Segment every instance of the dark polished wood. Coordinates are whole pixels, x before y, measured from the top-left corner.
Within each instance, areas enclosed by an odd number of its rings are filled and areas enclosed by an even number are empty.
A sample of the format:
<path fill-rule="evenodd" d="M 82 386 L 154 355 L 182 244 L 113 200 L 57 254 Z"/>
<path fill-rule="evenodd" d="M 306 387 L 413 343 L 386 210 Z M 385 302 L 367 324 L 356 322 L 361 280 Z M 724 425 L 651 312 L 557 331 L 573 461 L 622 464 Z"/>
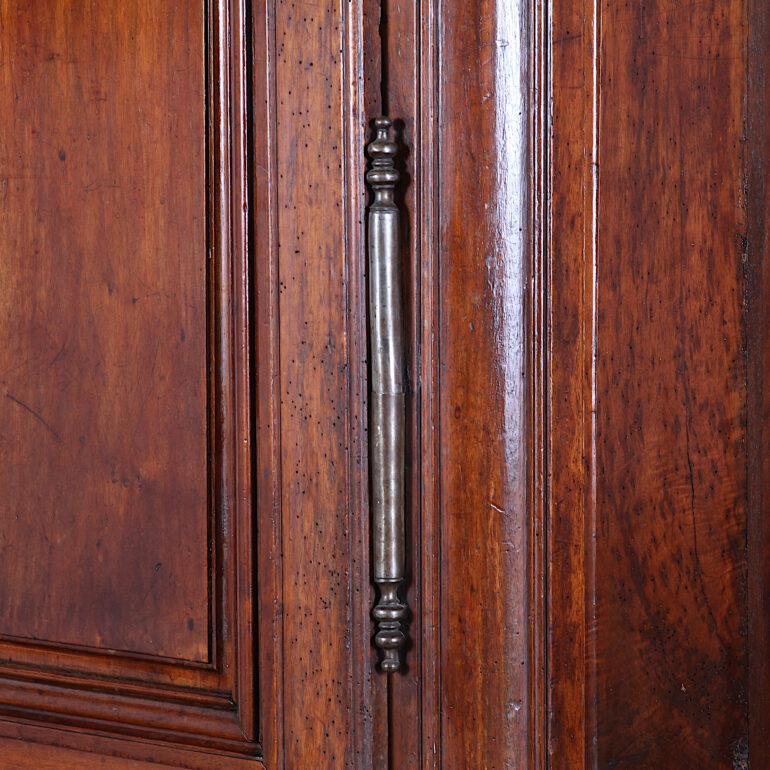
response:
<path fill-rule="evenodd" d="M 409 282 L 413 397 L 411 417 L 413 487 L 408 510 L 412 521 L 408 599 L 416 617 L 410 627 L 413 649 L 407 650 L 405 673 L 393 678 L 391 731 L 394 767 L 526 767 L 531 744 L 530 699 L 530 592 L 527 569 L 531 536 L 528 514 L 528 403 L 527 290 L 530 254 L 530 202 L 527 196 L 530 145 L 527 43 L 528 7 L 525 3 L 466 2 L 420 3 L 417 15 L 406 3 L 390 3 L 387 19 L 388 111 L 404 123 L 406 187 L 401 200 L 411 226 L 404 234 L 405 274 Z"/>
<path fill-rule="evenodd" d="M 67 1 L 0 2 L 0 225 L 1 259 L 0 470 L 5 508 L 0 532 L 0 768 L 14 770 L 322 768 L 597 770 L 608 768 L 742 768 L 768 765 L 770 538 L 766 507 L 770 275 L 767 269 L 768 11 L 760 0 L 682 5 L 669 0 L 628 4 L 581 0 L 325 0 Z M 369 476 L 365 148 L 373 117 L 384 112 L 397 120 L 405 340 L 407 640 L 399 673 L 382 675 L 374 646 Z"/>
<path fill-rule="evenodd" d="M 635 5 L 563 1 L 552 5 L 549 96 L 550 101 L 547 281 L 547 425 L 545 434 L 548 462 L 548 613 L 549 753 L 552 768 L 746 767 L 748 689 L 747 524 L 746 227 L 746 166 L 747 30 L 744 3 L 682 5 L 672 2 L 645 2 Z"/>
<path fill-rule="evenodd" d="M 409 603 L 416 611 L 406 673 L 393 682 L 393 755 L 403 767 L 744 767 L 751 725 L 751 767 L 766 765 L 768 529 L 763 511 L 767 307 L 766 296 L 766 10 L 744 4 L 701 4 L 686 13 L 676 3 L 457 3 L 450 1 L 388 16 L 389 113 L 404 117 L 409 185 L 402 200 L 417 230 L 405 233 L 405 270 L 419 285 L 413 298 L 416 399 L 413 477 L 422 481 L 412 499 Z M 519 46 L 526 69 L 507 68 L 505 56 Z M 526 124 L 510 106 L 521 95 Z M 515 371 L 526 372 L 519 391 Z"/>
<path fill-rule="evenodd" d="M 212 0 L 179 4 L 132 0 L 117 7 L 78 1 L 23 6 L 0 2 L 5 104 L 1 233 L 11 257 L 3 262 L 6 345 L 3 361 L 5 482 L 0 633 L 0 730 L 5 767 L 134 767 L 138 761 L 189 768 L 368 766 L 375 751 L 372 722 L 386 687 L 373 676 L 376 657 L 371 645 L 366 458 L 366 320 L 363 257 L 364 158 L 362 5 L 325 3 L 299 15 L 290 3 Z"/>
<path fill-rule="evenodd" d="M 439 602 L 441 617 L 441 768 L 519 766 L 527 762 L 529 695 L 527 547 L 529 539 L 527 510 L 526 295 L 529 252 L 529 202 L 526 196 L 529 146 L 527 105 L 526 4 L 476 1 L 452 4 L 450 11 L 439 14 L 440 63 L 437 171 L 441 193 L 438 204 L 436 253 L 439 257 L 437 322 L 439 371 L 438 444 L 441 548 Z"/>
<path fill-rule="evenodd" d="M 747 361 L 748 503 L 747 550 L 748 574 L 748 695 L 749 754 L 752 767 L 770 767 L 770 663 L 767 651 L 770 647 L 770 558 L 770 517 L 766 514 L 770 503 L 770 444 L 768 430 L 770 423 L 770 275 L 767 258 L 770 232 L 770 183 L 767 160 L 770 156 L 770 42 L 770 6 L 751 0 L 748 5 L 751 24 L 748 34 L 749 71 L 748 80 L 746 163 L 747 223 L 746 258 L 746 357 Z"/>

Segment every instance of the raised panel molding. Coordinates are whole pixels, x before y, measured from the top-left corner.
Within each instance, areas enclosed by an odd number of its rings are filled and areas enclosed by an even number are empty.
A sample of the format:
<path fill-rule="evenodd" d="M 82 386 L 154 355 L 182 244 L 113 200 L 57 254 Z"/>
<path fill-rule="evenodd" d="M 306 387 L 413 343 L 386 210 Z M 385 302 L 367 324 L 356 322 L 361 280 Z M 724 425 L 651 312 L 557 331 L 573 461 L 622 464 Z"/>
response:
<path fill-rule="evenodd" d="M 207 607 L 206 653 L 190 659 L 110 648 L 7 636 L 0 638 L 0 719 L 0 733 L 18 737 L 19 724 L 56 726 L 71 730 L 73 736 L 83 733 L 129 738 L 166 743 L 171 761 L 176 747 L 187 746 L 203 753 L 187 757 L 185 767 L 206 766 L 205 752 L 247 757 L 260 756 L 257 692 L 255 547 L 256 537 L 252 492 L 251 395 L 248 288 L 250 271 L 247 238 L 247 203 L 246 108 L 250 97 L 246 73 L 248 21 L 243 4 L 237 0 L 202 0 L 205 30 L 200 42 L 207 84 L 201 110 L 206 134 L 204 168 L 191 170 L 207 180 L 200 194 L 205 200 L 204 240 L 199 244 L 200 270 L 186 267 L 206 283 L 207 349 L 200 366 L 208 378 L 207 415 L 208 546 Z M 63 733 L 42 729 L 35 732 L 37 741 L 59 744 Z M 116 743 L 118 753 L 142 755 L 139 745 L 125 740 Z M 100 14 L 116 13 L 104 5 Z M 184 179 L 186 167 L 174 169 Z"/>

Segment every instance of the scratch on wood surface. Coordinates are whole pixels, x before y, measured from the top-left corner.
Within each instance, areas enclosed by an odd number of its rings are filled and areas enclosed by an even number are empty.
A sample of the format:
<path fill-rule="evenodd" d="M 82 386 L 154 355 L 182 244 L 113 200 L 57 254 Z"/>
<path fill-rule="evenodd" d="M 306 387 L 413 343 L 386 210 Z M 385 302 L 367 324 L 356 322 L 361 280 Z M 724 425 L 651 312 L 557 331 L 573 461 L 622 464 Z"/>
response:
<path fill-rule="evenodd" d="M 61 437 L 43 417 L 32 408 L 9 392 L 6 392 L 6 397 L 30 414 L 41 424 L 45 427 L 48 432 L 59 442 L 61 442 Z"/>

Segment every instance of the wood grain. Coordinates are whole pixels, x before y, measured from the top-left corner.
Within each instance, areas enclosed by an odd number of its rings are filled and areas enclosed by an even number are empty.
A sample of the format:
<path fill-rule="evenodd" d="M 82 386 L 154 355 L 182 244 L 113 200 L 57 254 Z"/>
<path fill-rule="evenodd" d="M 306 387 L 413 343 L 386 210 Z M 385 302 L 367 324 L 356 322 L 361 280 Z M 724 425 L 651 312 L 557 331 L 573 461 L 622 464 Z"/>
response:
<path fill-rule="evenodd" d="M 602 19 L 599 144 L 596 395 L 596 601 L 597 731 L 599 764 L 671 767 L 674 748 L 678 764 L 731 768 L 746 736 L 746 530 L 745 340 L 742 313 L 745 218 L 743 160 L 746 78 L 744 9 L 742 3 L 705 3 L 684 16 L 678 3 L 652 3 L 641 19 L 618 6 L 605 7 Z M 681 27 L 699 29 L 694 39 Z"/>
<path fill-rule="evenodd" d="M 527 4 L 473 0 L 448 4 L 439 15 L 440 67 L 438 129 L 438 288 L 440 476 L 441 740 L 440 767 L 510 767 L 526 765 L 529 739 L 528 541 L 530 536 L 527 512 L 527 404 L 526 291 L 529 260 L 528 137 L 526 29 Z"/>
<path fill-rule="evenodd" d="M 41 728 L 21 722 L 15 724 L 0 722 L 3 734 L 13 737 L 0 739 L 0 758 L 12 766 L 30 770 L 57 768 L 65 770 L 92 770 L 96 768 L 108 768 L 112 770 L 150 770 L 157 767 L 176 767 L 188 770 L 262 770 L 264 764 L 251 758 L 229 756 L 221 753 L 213 754 L 192 750 L 184 750 L 161 743 L 154 744 L 143 740 L 131 741 L 75 731 Z"/>
<path fill-rule="evenodd" d="M 137 0 L 112 9 L 78 1 L 21 9 L 2 4 L 2 35 L 13 120 L 2 121 L 9 173 L 1 226 L 20 256 L 5 262 L 4 320 L 14 341 L 5 349 L 19 360 L 5 375 L 18 401 L 33 409 L 37 417 L 8 397 L 15 434 L 3 440 L 18 454 L 12 491 L 5 499 L 20 509 L 2 533 L 15 554 L 2 562 L 17 585 L 4 580 L 3 665 L 0 680 L 0 734 L 49 744 L 51 757 L 63 746 L 195 767 L 225 766 L 260 753 L 258 730 L 277 741 L 274 711 L 257 720 L 254 612 L 260 597 L 254 584 L 251 382 L 247 224 L 249 182 L 245 126 L 249 71 L 246 66 L 246 22 L 240 4 L 222 0 L 165 9 Z M 110 474 L 111 461 L 141 470 L 140 478 Z M 276 623 L 273 612 L 263 612 L 262 633 Z M 274 692 L 266 680 L 259 697 L 271 704 Z M 65 339 L 49 360 L 46 346 Z M 169 53 L 169 35 L 180 44 Z M 16 395 L 27 387 L 35 399 Z M 46 410 L 35 409 L 39 394 Z"/>
<path fill-rule="evenodd" d="M 550 607 L 551 761 L 553 767 L 734 767 L 745 756 L 747 727 L 746 552 L 747 495 L 745 326 L 743 321 L 745 213 L 743 149 L 747 66 L 744 4 L 702 3 L 685 12 L 679 4 L 659 0 L 639 5 L 556 3 L 553 17 L 550 274 Z"/>
<path fill-rule="evenodd" d="M 406 670 L 394 679 L 391 689 L 391 762 L 397 767 L 530 767 L 531 733 L 528 553 L 531 533 L 527 512 L 528 393 L 527 302 L 525 290 L 529 268 L 528 121 L 527 7 L 526 3 L 450 2 L 388 5 L 386 29 L 387 110 L 403 122 L 405 186 L 401 200 L 407 224 L 403 246 L 411 372 L 415 390 L 411 413 L 410 574 L 408 597 L 413 610 Z"/>
<path fill-rule="evenodd" d="M 770 82 L 768 78 L 770 10 L 766 4 L 753 0 L 747 4 L 749 16 L 747 126 L 746 158 L 747 162 L 746 320 L 747 382 L 748 521 L 747 526 L 749 671 L 748 691 L 749 751 L 752 766 L 770 766 L 770 743 L 766 740 L 770 730 L 770 658 L 767 654 L 770 638 L 767 620 L 770 614 L 770 525 L 767 510 L 770 493 L 768 429 L 770 414 L 770 275 L 766 258 L 770 229 L 770 190 L 767 161 L 770 156 Z"/>
<path fill-rule="evenodd" d="M 375 658 L 369 641 L 368 518 L 365 467 L 365 286 L 363 269 L 364 169 L 363 70 L 359 55 L 363 24 L 361 3 L 340 3 L 325 0 L 308 6 L 280 0 L 275 5 L 275 155 L 280 384 L 283 630 L 285 763 L 287 767 L 367 767 L 372 757 L 370 679 Z"/>
<path fill-rule="evenodd" d="M 172 766 L 131 760 L 121 760 L 96 756 L 88 753 L 63 749 L 58 750 L 57 756 L 52 757 L 48 749 L 40 746 L 31 746 L 20 741 L 0 740 L 0 749 L 4 770 L 92 770 L 96 768 L 109 768 L 109 770 L 158 770 Z"/>
<path fill-rule="evenodd" d="M 546 546 L 543 561 L 548 589 L 546 641 L 548 694 L 547 735 L 548 761 L 555 770 L 594 767 L 586 758 L 592 735 L 587 720 L 586 657 L 586 543 L 589 458 L 591 401 L 587 394 L 590 371 L 590 305 L 591 225 L 593 218 L 591 147 L 593 128 L 592 102 L 593 6 L 582 1 L 554 3 L 538 56 L 544 57 L 548 46 L 553 46 L 544 99 L 545 160 L 543 171 L 543 240 L 546 253 L 539 280 L 545 297 L 543 327 L 545 353 L 543 392 L 546 427 L 541 433 L 546 472 Z"/>
<path fill-rule="evenodd" d="M 746 27 L 747 3 L 700 3 L 686 11 L 670 0 L 627 4 L 560 0 L 550 6 L 497 0 L 391 2 L 382 29 L 373 2 L 259 3 L 216 2 L 169 7 L 132 0 L 116 8 L 61 1 L 21 7 L 0 1 L 5 114 L 0 130 L 0 239 L 11 245 L 1 278 L 6 344 L 0 362 L 5 554 L 0 570 L 3 666 L 0 681 L 0 762 L 12 767 L 217 768 L 266 767 L 534 767 L 570 768 L 733 767 L 745 756 L 749 722 L 754 763 L 763 764 L 768 530 L 762 515 L 767 321 L 764 89 L 765 26 Z M 363 154 L 367 115 L 381 106 L 402 122 L 409 394 L 410 639 L 405 670 L 386 687 L 370 645 L 367 471 Z M 375 71 L 386 66 L 385 105 L 379 105 Z"/>
<path fill-rule="evenodd" d="M 68 492 L 60 534 L 72 541 L 58 563 L 35 555 L 30 583 L 8 587 L 7 600 L 18 603 L 28 624 L 49 623 L 44 640 L 7 639 L 0 695 L 6 761 L 91 767 L 131 767 L 119 757 L 191 768 L 259 767 L 262 754 L 268 767 L 369 767 L 376 749 L 384 765 L 387 739 L 373 737 L 374 703 L 384 713 L 385 680 L 372 677 L 366 464 L 366 327 L 363 234 L 364 103 L 372 89 L 363 89 L 363 5 L 327 3 L 300 9 L 285 1 L 245 4 L 220 0 L 174 8 L 135 0 L 116 8 L 81 2 L 2 10 L 8 114 L 22 117 L 3 122 L 10 166 L 3 223 L 27 259 L 4 264 L 16 293 L 4 295 L 9 336 L 40 347 L 38 364 L 77 366 L 68 379 L 31 376 L 18 350 L 6 350 L 10 371 L 46 408 L 17 388 L 4 407 L 27 432 L 21 479 L 28 485 L 5 498 L 31 505 L 44 493 L 50 503 Z M 123 495 L 116 528 L 97 505 L 99 463 L 111 450 L 128 465 L 153 452 L 160 456 L 151 488 Z M 75 607 L 91 596 L 86 578 L 100 579 L 86 545 L 111 537 L 110 562 L 95 562 L 122 591 L 90 616 L 57 606 L 39 617 L 32 610 L 38 595 L 57 589 Z M 35 511 L 15 524 L 18 537 L 45 548 L 52 525 Z M 61 453 L 70 445 L 75 424 L 95 447 L 65 474 Z M 153 556 L 152 580 L 167 564 L 181 598 L 143 584 L 147 556 Z M 51 482 L 34 489 L 33 441 Z M 11 612 L 11 634 L 44 635 L 21 621 Z M 52 332 L 68 332 L 71 346 L 49 351 Z M 115 357 L 126 366 L 124 374 L 102 375 Z M 145 498 L 162 493 L 168 505 L 153 509 Z M 137 412 L 135 390 L 151 403 Z M 7 560 L 17 578 L 26 562 Z M 204 619 L 188 622 L 193 603 Z"/>
<path fill-rule="evenodd" d="M 205 57 L 203 47 L 203 3 L 186 4 L 181 13 L 171 13 L 171 5 L 130 0 L 117 13 L 81 3 L 0 4 L 0 25 L 3 31 L 2 111 L 14 119 L 1 121 L 3 212 L 0 237 L 10 258 L 2 262 L 2 336 L 9 341 L 0 354 L 2 435 L 0 477 L 6 500 L 0 566 L 0 611 L 5 635 L 202 661 L 209 660 L 206 318 Z M 24 561 L 6 556 L 24 552 Z"/>

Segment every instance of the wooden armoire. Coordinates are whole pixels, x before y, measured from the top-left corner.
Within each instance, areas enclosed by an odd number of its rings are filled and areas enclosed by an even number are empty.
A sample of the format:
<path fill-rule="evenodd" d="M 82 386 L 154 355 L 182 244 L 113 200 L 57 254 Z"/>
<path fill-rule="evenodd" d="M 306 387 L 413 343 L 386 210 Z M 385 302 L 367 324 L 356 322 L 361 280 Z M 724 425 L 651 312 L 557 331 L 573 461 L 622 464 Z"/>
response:
<path fill-rule="evenodd" d="M 0 770 L 412 770 L 770 770 L 770 5 L 761 0 L 0 0 Z"/>

